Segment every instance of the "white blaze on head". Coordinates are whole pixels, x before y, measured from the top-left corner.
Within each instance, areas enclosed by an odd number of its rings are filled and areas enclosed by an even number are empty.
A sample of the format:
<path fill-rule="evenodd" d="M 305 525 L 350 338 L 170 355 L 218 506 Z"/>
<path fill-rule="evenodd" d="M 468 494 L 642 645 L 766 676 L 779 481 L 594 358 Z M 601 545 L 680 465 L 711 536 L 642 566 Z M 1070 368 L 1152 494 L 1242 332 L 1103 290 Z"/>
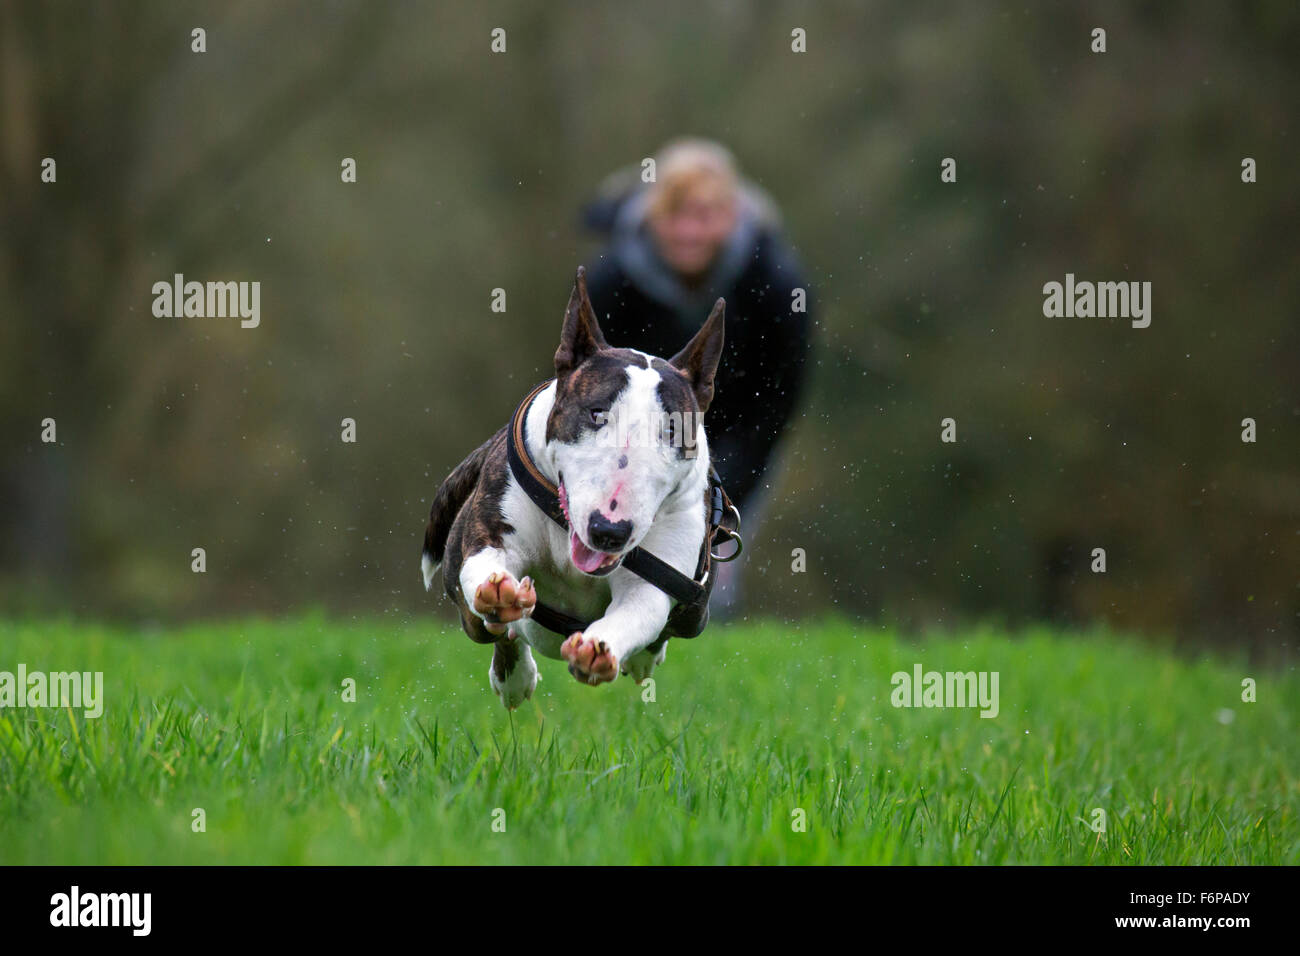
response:
<path fill-rule="evenodd" d="M 691 460 L 682 458 L 668 443 L 664 427 L 666 416 L 657 392 L 662 377 L 657 370 L 630 365 L 624 368 L 629 382 L 613 401 L 603 426 L 584 432 L 577 442 L 554 446 L 554 462 L 563 478 L 571 527 L 588 546 L 605 551 L 591 540 L 590 525 L 593 512 L 612 523 L 631 522 L 630 538 L 617 552 L 629 551 L 645 536 L 665 498 L 678 485 L 691 466 Z"/>

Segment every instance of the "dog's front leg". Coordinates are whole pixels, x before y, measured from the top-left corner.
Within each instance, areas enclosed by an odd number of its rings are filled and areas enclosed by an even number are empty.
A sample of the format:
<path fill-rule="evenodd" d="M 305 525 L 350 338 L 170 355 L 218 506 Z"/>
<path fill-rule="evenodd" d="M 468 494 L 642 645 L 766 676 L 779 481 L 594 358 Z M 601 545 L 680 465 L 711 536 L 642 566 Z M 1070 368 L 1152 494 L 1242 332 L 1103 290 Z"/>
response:
<path fill-rule="evenodd" d="M 460 569 L 459 583 L 466 607 L 483 622 L 484 628 L 492 635 L 507 634 L 508 625 L 530 615 L 538 597 L 530 577 L 519 577 L 524 560 L 506 549 L 488 547 L 467 558 Z"/>
<path fill-rule="evenodd" d="M 468 558 L 461 569 L 459 583 L 463 598 L 462 613 L 469 612 L 480 621 L 482 628 L 495 638 L 493 658 L 489 672 L 489 684 L 506 707 L 513 710 L 532 695 L 540 677 L 526 641 L 519 638 L 513 624 L 531 614 L 538 598 L 530 577 L 517 578 L 523 560 L 504 549 L 487 548 Z M 467 630 L 474 636 L 473 619 L 465 622 Z"/>
<path fill-rule="evenodd" d="M 664 592 L 627 571 L 619 571 L 620 579 L 611 582 L 612 601 L 604 616 L 591 624 L 586 631 L 573 634 L 562 646 L 561 654 L 568 663 L 570 672 L 579 682 L 592 685 L 612 681 L 617 677 L 623 663 L 639 653 L 657 638 L 666 625 L 672 602 Z"/>

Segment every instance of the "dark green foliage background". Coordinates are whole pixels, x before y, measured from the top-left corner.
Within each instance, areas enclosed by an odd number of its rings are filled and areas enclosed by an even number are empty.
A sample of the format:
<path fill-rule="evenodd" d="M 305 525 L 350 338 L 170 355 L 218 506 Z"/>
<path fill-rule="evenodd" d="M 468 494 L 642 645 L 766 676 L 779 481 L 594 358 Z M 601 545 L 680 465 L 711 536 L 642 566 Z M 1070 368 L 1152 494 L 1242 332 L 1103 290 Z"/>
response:
<path fill-rule="evenodd" d="M 747 172 L 780 200 L 819 307 L 815 380 L 805 411 L 791 432 L 768 537 L 755 542 L 755 609 L 785 616 L 831 607 L 915 625 L 975 616 L 1103 621 L 1126 629 L 1275 649 L 1292 647 L 1298 624 L 1300 364 L 1295 134 L 1300 7 L 1285 1 L 1238 4 L 631 4 L 4 4 L 0 10 L 0 594 L 9 608 L 168 617 L 244 609 L 281 610 L 309 602 L 407 614 L 427 606 L 416 577 L 420 532 L 437 480 L 506 417 L 525 388 L 546 375 L 572 270 L 598 248 L 577 230 L 576 209 L 602 176 L 685 132 L 718 137 L 733 146 Z M 1116 320 L 1043 318 L 1041 286 L 1069 271 L 1083 279 L 1152 281 L 1154 321 L 1143 331 Z M 173 276 L 262 282 L 262 324 L 153 318 L 151 285 Z M 58 420 L 58 446 L 39 443 L 40 419 Z M 1088 573 L 1088 552 L 1106 547 L 1109 573 Z M 959 444 L 939 443 L 939 420 L 957 419 Z M 58 184 L 38 182 L 43 156 L 57 158 Z M 939 161 L 956 157 L 960 181 L 940 184 Z M 1109 53 L 1089 52 L 1092 27 L 1108 29 Z M 359 183 L 339 182 L 342 157 L 357 158 Z M 338 441 L 342 417 L 358 421 L 357 445 Z M 507 29 L 507 54 L 489 53 L 489 31 Z M 808 574 L 789 573 L 793 547 L 807 549 Z M 1258 160 L 1259 183 L 1240 182 L 1242 157 Z M 1258 444 L 1239 441 L 1244 416 L 1259 421 Z M 207 548 L 208 574 L 189 572 L 194 546 Z M 808 30 L 808 53 L 790 53 L 792 27 Z M 189 52 L 192 27 L 207 29 L 207 54 Z M 489 312 L 494 287 L 507 289 L 508 313 Z"/>

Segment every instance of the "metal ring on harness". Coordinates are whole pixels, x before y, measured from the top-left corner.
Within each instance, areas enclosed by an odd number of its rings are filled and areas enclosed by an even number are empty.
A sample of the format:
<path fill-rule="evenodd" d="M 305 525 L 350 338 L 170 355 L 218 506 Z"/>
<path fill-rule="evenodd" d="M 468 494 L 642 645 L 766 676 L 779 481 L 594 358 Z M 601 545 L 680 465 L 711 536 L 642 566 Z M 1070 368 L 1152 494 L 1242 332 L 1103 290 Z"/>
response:
<path fill-rule="evenodd" d="M 736 546 L 734 551 L 727 555 L 719 555 L 711 549 L 710 556 L 712 560 L 724 563 L 735 560 L 743 550 L 743 541 L 739 533 L 719 525 L 714 532 L 725 534 Z M 739 517 L 738 511 L 733 504 L 730 510 L 736 513 L 738 519 Z"/>

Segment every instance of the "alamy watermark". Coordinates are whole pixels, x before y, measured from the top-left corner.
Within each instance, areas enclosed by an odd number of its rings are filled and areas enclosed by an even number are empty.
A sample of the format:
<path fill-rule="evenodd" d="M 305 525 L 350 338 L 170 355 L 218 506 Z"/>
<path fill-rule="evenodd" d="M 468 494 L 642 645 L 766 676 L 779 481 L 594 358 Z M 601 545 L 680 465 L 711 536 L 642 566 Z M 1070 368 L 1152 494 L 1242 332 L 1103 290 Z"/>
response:
<path fill-rule="evenodd" d="M 151 931 L 151 892 L 105 893 L 82 892 L 79 886 L 73 885 L 68 893 L 56 893 L 50 898 L 51 911 L 49 921 L 52 927 L 119 927 L 130 928 L 134 936 L 148 936 Z"/>
<path fill-rule="evenodd" d="M 920 663 L 914 665 L 912 673 L 900 671 L 891 675 L 891 683 L 894 687 L 890 700 L 894 707 L 921 707 L 928 708 L 979 707 L 981 718 L 995 718 L 999 712 L 999 672 L 950 672 L 924 671 Z"/>
<path fill-rule="evenodd" d="M 1133 328 L 1148 328 L 1151 323 L 1152 285 L 1151 281 L 1107 282 L 1076 281 L 1073 273 L 1067 273 L 1064 284 L 1052 280 L 1043 286 L 1043 316 L 1051 318 L 1063 317 L 1068 318 L 1129 318 Z"/>
<path fill-rule="evenodd" d="M 175 274 L 172 282 L 160 281 L 153 284 L 152 291 L 155 296 L 152 309 L 153 315 L 160 318 L 214 318 L 239 317 L 241 328 L 256 328 L 260 323 L 260 281 L 210 281 L 206 283 L 195 281 L 186 282 L 183 274 Z"/>
<path fill-rule="evenodd" d="M 66 708 L 81 709 L 87 719 L 99 718 L 103 712 L 103 672 L 56 672 L 28 671 L 25 664 L 19 663 L 16 672 L 0 671 L 0 708 Z"/>
<path fill-rule="evenodd" d="M 698 431 L 703 421 L 702 413 L 687 411 L 662 412 L 645 423 L 628 421 L 626 417 L 605 410 L 592 410 L 592 424 L 597 428 L 596 439 L 598 447 L 627 449 L 634 448 L 682 449 L 682 457 L 693 458 L 698 454 Z"/>

